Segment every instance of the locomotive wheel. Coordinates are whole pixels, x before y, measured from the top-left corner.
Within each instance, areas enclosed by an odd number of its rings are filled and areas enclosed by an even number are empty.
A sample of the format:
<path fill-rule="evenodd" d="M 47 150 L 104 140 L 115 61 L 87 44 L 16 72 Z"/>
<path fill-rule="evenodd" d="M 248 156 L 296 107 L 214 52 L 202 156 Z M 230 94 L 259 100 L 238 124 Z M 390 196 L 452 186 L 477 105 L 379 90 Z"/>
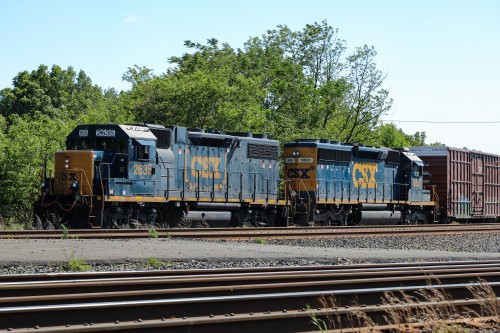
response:
<path fill-rule="evenodd" d="M 184 216 L 184 212 L 179 208 L 173 207 L 169 207 L 166 209 L 166 213 L 164 218 L 167 222 L 169 227 L 173 228 L 176 227 L 183 227 L 183 223 L 187 222 Z"/>

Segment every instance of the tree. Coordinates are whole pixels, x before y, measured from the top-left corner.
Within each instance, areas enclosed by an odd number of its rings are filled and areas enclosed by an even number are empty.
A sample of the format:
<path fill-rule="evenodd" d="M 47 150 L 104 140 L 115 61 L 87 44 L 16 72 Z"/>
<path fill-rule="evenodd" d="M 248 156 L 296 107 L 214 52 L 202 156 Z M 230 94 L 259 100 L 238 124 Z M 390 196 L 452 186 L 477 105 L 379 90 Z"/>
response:
<path fill-rule="evenodd" d="M 421 146 L 425 145 L 426 136 L 425 132 L 417 132 L 411 135 L 405 133 L 398 127 L 391 123 L 387 123 L 379 126 L 376 128 L 375 133 L 376 138 L 373 144 L 379 146 L 391 148 L 402 147 Z"/>
<path fill-rule="evenodd" d="M 145 121 L 184 125 L 190 127 L 203 127 L 264 132 L 279 140 L 288 141 L 300 136 L 334 138 L 349 142 L 373 140 L 372 129 L 377 124 L 379 117 L 390 109 L 391 105 L 387 90 L 381 88 L 385 77 L 377 68 L 374 60 L 376 53 L 373 47 L 360 47 L 351 55 L 346 54 L 345 41 L 338 39 L 338 31 L 324 22 L 308 25 L 300 31 L 293 31 L 281 25 L 262 36 L 250 38 L 241 49 L 235 50 L 225 43 L 220 46 L 216 39 L 209 39 L 205 45 L 188 41 L 184 43 L 192 52 L 168 59 L 175 66 L 160 76 L 153 76 L 150 70 L 137 66 L 130 69 L 123 77 L 134 85 L 126 98 L 128 110 L 138 119 Z"/>
<path fill-rule="evenodd" d="M 153 70 L 148 68 L 144 66 L 140 67 L 141 66 L 134 65 L 134 67 L 128 67 L 127 71 L 122 77 L 123 80 L 132 84 L 132 86 L 136 86 L 137 85 L 145 82 L 153 78 Z"/>
<path fill-rule="evenodd" d="M 185 45 L 196 50 L 193 54 L 185 54 L 181 57 L 170 57 L 170 62 L 177 65 L 162 76 L 155 76 L 149 79 L 136 81 L 131 91 L 125 98 L 125 103 L 138 120 L 148 122 L 182 125 L 189 127 L 199 127 L 228 130 L 237 130 L 247 128 L 255 128 L 266 123 L 260 115 L 259 94 L 263 92 L 254 78 L 246 76 L 241 65 L 239 55 L 225 43 L 220 48 L 216 39 L 212 39 L 205 45 L 197 44 L 187 41 Z M 123 77 L 133 77 L 136 73 L 135 69 L 130 69 Z"/>
<path fill-rule="evenodd" d="M 3 89 L 0 93 L 0 189 L 0 213 L 6 218 L 15 218 L 26 212 L 31 212 L 30 208 L 39 191 L 40 173 L 47 155 L 64 148 L 65 136 L 79 123 L 129 123 L 133 121 L 131 115 L 123 110 L 121 97 L 114 89 L 104 90 L 92 84 L 91 80 L 82 70 L 78 74 L 70 67 L 65 71 L 55 64 L 50 71 L 42 64 L 37 70 L 31 72 L 23 71 L 14 78 L 14 87 Z"/>
<path fill-rule="evenodd" d="M 93 85 L 91 80 L 82 70 L 77 74 L 71 66 L 65 71 L 55 64 L 49 72 L 47 65 L 40 65 L 37 70 L 31 72 L 25 71 L 19 73 L 13 80 L 13 88 L 9 88 L 3 89 L 0 93 L 0 114 L 6 117 L 14 114 L 23 116 L 25 114 L 33 116 L 37 111 L 52 118 L 75 119 L 90 109 L 96 109 L 101 106 L 105 98 L 100 87 Z"/>
<path fill-rule="evenodd" d="M 0 164 L 0 200 L 0 212 L 7 216 L 14 216 L 21 211 L 29 210 L 39 190 L 40 173 L 46 155 L 63 148 L 66 134 L 70 130 L 64 120 L 52 119 L 40 113 L 36 113 L 31 117 L 26 115 L 22 116 L 12 115 L 9 119 L 10 124 L 7 129 L 5 137 L 7 144 L 4 148 L 5 159 Z"/>

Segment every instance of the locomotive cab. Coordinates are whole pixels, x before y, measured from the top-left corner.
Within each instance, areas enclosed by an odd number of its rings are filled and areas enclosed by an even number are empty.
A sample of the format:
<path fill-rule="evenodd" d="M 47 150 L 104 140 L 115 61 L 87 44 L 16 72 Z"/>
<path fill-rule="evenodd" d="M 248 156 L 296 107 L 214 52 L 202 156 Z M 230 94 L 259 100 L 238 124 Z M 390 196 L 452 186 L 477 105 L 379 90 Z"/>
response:
<path fill-rule="evenodd" d="M 401 154 L 399 185 L 399 194 L 400 200 L 415 201 L 421 201 L 426 202 L 430 201 L 430 190 L 424 190 L 423 173 L 424 163 L 418 156 L 413 153 L 406 151 L 402 151 Z"/>
<path fill-rule="evenodd" d="M 46 177 L 42 185 L 43 191 L 41 198 L 35 203 L 35 214 L 41 221 L 43 228 L 50 222 L 56 227 L 63 225 L 75 228 L 89 227 L 93 225 L 102 226 L 108 217 L 103 208 L 106 197 L 117 195 L 128 197 L 136 195 L 145 195 L 154 196 L 156 192 L 156 138 L 147 127 L 126 125 L 80 125 L 68 135 L 66 142 L 67 150 L 59 151 L 54 154 L 54 160 L 53 177 Z M 120 212 L 121 217 L 128 220 L 129 210 L 124 213 Z"/>

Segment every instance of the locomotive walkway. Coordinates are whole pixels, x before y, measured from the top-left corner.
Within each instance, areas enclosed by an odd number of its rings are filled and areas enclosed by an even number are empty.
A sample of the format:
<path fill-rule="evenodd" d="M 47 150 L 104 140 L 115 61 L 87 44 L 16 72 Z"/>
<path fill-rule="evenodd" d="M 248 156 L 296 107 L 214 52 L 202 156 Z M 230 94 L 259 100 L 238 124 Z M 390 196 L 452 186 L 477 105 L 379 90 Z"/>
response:
<path fill-rule="evenodd" d="M 272 268 L 133 272 L 70 273 L 0 276 L 0 332 L 146 332 L 302 332 L 320 329 L 310 321 L 323 320 L 329 329 L 343 329 L 344 332 L 361 327 L 372 327 L 376 329 L 402 328 L 407 324 L 419 328 L 441 320 L 445 328 L 447 321 L 487 328 L 487 323 L 472 320 L 477 317 L 487 317 L 491 320 L 498 320 L 490 310 L 497 309 L 500 301 L 496 296 L 500 290 L 500 260 L 472 262 L 433 262 L 414 264 L 400 264 L 292 267 Z M 438 312 L 444 314 L 442 318 L 431 317 Z M 392 298 L 383 296 L 392 293 Z"/>
<path fill-rule="evenodd" d="M 225 240 L 252 240 L 258 237 L 269 239 L 292 239 L 315 238 L 358 237 L 398 235 L 396 236 L 434 234 L 486 233 L 500 232 L 500 224 L 462 224 L 440 225 L 377 226 L 319 227 L 260 228 L 199 228 L 189 229 L 183 228 L 155 229 L 154 234 L 159 238 L 183 238 Z M 152 237 L 151 229 L 75 229 L 73 230 L 26 230 L 0 231 L 0 239 L 56 239 L 67 238 L 90 239 L 101 239 L 148 238 Z"/>

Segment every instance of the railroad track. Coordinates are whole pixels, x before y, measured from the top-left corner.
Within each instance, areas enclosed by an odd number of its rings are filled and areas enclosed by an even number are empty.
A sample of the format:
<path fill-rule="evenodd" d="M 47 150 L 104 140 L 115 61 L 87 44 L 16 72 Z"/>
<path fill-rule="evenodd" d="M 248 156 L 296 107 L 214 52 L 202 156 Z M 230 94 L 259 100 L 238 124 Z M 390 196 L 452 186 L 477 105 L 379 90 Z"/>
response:
<path fill-rule="evenodd" d="M 258 237 L 269 239 L 292 239 L 315 238 L 355 237 L 378 236 L 389 236 L 393 235 L 402 236 L 433 234 L 483 233 L 493 233 L 500 232 L 500 224 L 454 224 L 452 225 L 419 225 L 397 226 L 384 226 L 366 227 L 362 226 L 346 227 L 301 227 L 279 228 L 207 228 L 183 229 L 179 228 L 163 229 L 155 229 L 155 236 L 162 238 L 185 238 L 227 240 L 249 240 Z M 73 238 L 83 239 L 138 238 L 147 238 L 152 236 L 151 230 L 145 229 L 76 229 L 72 230 L 26 230 L 0 231 L 0 239 L 50 239 Z"/>
<path fill-rule="evenodd" d="M 136 272 L 62 273 L 0 276 L 0 332 L 99 332 L 103 331 L 124 332 L 303 332 L 319 329 L 310 322 L 315 318 L 345 330 L 368 325 L 375 327 L 390 327 L 407 324 L 401 320 L 395 322 L 388 319 L 388 314 L 400 313 L 415 319 L 414 326 L 426 325 L 425 320 L 432 319 L 426 309 L 456 316 L 449 320 L 470 321 L 473 316 L 486 316 L 488 307 L 498 308 L 500 301 L 496 296 L 500 290 L 500 260 L 473 262 L 434 262 L 414 264 L 401 264 L 266 268 Z M 405 294 L 396 301 L 382 298 L 389 292 L 396 296 Z M 456 318 L 457 313 L 463 315 L 468 319 Z"/>

